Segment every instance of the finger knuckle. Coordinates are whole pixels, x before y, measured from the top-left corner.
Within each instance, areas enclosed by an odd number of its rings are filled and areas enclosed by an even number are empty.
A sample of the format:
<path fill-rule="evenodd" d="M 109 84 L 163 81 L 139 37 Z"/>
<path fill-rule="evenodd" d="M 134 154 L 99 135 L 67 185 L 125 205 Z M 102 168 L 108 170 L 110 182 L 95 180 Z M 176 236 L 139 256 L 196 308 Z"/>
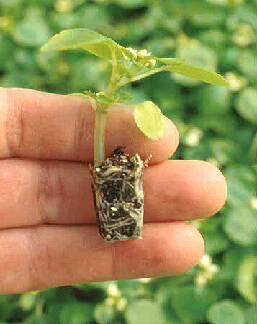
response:
<path fill-rule="evenodd" d="M 28 231 L 27 240 L 28 261 L 27 266 L 27 285 L 26 290 L 29 291 L 46 288 L 49 284 L 49 280 L 51 271 L 51 250 L 48 244 L 43 244 L 44 227 L 39 227 L 29 232 Z"/>
<path fill-rule="evenodd" d="M 39 223 L 44 224 L 55 222 L 58 218 L 61 213 L 61 208 L 62 204 L 65 199 L 64 195 L 65 196 L 63 183 L 59 168 L 54 162 L 48 162 L 44 161 L 39 163 L 38 181 L 37 190 L 37 197 L 38 213 Z"/>
<path fill-rule="evenodd" d="M 5 108 L 6 112 L 6 137 L 9 153 L 13 157 L 19 156 L 20 149 L 22 145 L 23 139 L 23 108 L 21 102 L 19 101 L 19 97 L 18 93 L 16 89 L 5 89 L 1 91 L 1 100 Z"/>

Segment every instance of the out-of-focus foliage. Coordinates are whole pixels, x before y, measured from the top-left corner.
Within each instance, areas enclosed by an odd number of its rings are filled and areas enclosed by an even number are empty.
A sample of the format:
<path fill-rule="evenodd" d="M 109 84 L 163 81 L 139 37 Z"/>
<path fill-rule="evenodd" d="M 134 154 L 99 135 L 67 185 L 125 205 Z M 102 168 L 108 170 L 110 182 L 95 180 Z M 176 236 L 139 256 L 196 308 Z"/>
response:
<path fill-rule="evenodd" d="M 102 90 L 109 70 L 105 63 L 83 53 L 41 53 L 37 50 L 51 35 L 65 28 L 89 27 L 107 35 L 127 46 L 145 48 L 157 55 L 181 57 L 196 65 L 217 70 L 225 75 L 230 84 L 230 89 L 206 85 L 184 78 L 168 74 L 157 75 L 133 86 L 129 90 L 134 97 L 134 102 L 152 100 L 162 107 L 164 113 L 175 121 L 181 133 L 181 145 L 176 157 L 188 159 L 203 159 L 215 164 L 223 170 L 227 178 L 229 190 L 228 201 L 222 212 L 216 218 L 194 222 L 204 235 L 206 242 L 206 255 L 199 266 L 188 274 L 175 278 L 122 281 L 115 283 L 102 283 L 55 289 L 39 293 L 30 293 L 19 296 L 0 296 L 0 322 L 71 324 L 96 323 L 131 324 L 193 324 L 198 323 L 223 324 L 257 324 L 257 259 L 256 174 L 257 136 L 256 132 L 257 118 L 257 0 L 251 0 L 108 0 L 89 1 L 77 0 L 0 0 L 0 86 L 27 87 L 61 93 L 79 92 L 87 89 Z"/>

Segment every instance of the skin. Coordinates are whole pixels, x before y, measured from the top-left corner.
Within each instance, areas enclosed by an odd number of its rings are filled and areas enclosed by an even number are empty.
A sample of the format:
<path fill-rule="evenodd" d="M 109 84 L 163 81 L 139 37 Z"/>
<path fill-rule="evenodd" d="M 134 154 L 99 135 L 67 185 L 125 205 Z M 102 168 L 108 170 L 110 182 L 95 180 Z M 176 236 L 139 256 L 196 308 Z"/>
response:
<path fill-rule="evenodd" d="M 201 161 L 180 161 L 167 159 L 176 151 L 179 141 L 178 132 L 174 124 L 166 119 L 166 135 L 158 141 L 148 140 L 137 128 L 134 122 L 132 110 L 116 111 L 109 113 L 106 137 L 106 150 L 109 155 L 116 146 L 126 146 L 128 154 L 138 153 L 145 159 L 151 153 L 153 157 L 145 173 L 145 222 L 142 240 L 107 244 L 99 237 L 95 219 L 88 167 L 88 163 L 93 160 L 93 144 L 94 112 L 89 103 L 79 98 L 45 93 L 24 89 L 0 89 L 0 96 L 0 284 L 0 294 L 10 294 L 89 281 L 94 281 L 175 275 L 186 272 L 196 265 L 204 252 L 204 244 L 201 234 L 191 225 L 184 223 L 189 220 L 211 216 L 220 210 L 224 204 L 227 193 L 226 182 L 221 172 L 211 164 Z"/>

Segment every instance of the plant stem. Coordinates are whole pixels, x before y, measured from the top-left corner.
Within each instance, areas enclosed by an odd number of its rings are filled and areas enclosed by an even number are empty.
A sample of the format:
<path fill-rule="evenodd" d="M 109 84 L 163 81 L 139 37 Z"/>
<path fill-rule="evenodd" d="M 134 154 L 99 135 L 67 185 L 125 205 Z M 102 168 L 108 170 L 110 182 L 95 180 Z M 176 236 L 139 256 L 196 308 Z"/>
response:
<path fill-rule="evenodd" d="M 105 134 L 107 117 L 108 107 L 102 107 L 98 105 L 98 106 L 96 110 L 95 122 L 94 137 L 94 160 L 95 164 L 101 163 L 101 162 L 105 160 Z M 119 77 L 118 78 L 117 62 L 115 54 L 114 49 L 111 48 L 112 58 L 112 72 L 111 77 L 108 88 L 105 92 L 107 96 L 112 97 L 115 92 L 117 88 L 117 84 Z"/>
<path fill-rule="evenodd" d="M 104 111 L 100 109 L 96 110 L 95 122 L 94 137 L 94 160 L 95 164 L 101 163 L 105 158 L 105 135 L 107 116 L 107 111 Z"/>

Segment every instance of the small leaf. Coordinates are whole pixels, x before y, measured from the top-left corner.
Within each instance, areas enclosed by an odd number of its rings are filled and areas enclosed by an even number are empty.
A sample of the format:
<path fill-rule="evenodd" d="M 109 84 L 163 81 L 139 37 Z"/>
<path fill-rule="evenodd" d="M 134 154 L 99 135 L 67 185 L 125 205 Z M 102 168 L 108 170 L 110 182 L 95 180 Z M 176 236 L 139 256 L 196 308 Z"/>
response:
<path fill-rule="evenodd" d="M 115 49 L 116 55 L 118 54 L 122 58 L 122 47 L 120 46 L 111 39 L 104 36 L 92 30 L 79 28 L 80 29 L 73 29 L 65 30 L 54 36 L 40 49 L 43 51 L 56 51 L 79 50 L 85 50 L 103 59 L 109 60 L 112 58 L 112 54 L 111 49 Z"/>
<path fill-rule="evenodd" d="M 136 123 L 139 129 L 143 132 L 145 136 L 151 139 L 156 140 L 162 138 L 164 134 L 165 130 L 165 122 L 164 117 L 159 108 L 153 102 L 149 101 L 145 101 L 145 102 L 139 104 L 135 106 L 134 114 L 135 120 Z"/>
<path fill-rule="evenodd" d="M 179 64 L 169 65 L 168 71 L 178 73 L 188 77 L 208 83 L 216 85 L 228 87 L 228 82 L 219 74 L 215 72 L 206 70 L 199 67 L 192 66 L 185 63 L 181 63 Z"/>
<path fill-rule="evenodd" d="M 217 303 L 212 306 L 209 311 L 208 316 L 210 323 L 215 324 L 226 324 L 230 323 L 237 324 L 243 324 L 245 323 L 245 319 L 244 314 L 241 309 L 235 302 L 228 300 L 224 300 L 222 301 Z"/>

